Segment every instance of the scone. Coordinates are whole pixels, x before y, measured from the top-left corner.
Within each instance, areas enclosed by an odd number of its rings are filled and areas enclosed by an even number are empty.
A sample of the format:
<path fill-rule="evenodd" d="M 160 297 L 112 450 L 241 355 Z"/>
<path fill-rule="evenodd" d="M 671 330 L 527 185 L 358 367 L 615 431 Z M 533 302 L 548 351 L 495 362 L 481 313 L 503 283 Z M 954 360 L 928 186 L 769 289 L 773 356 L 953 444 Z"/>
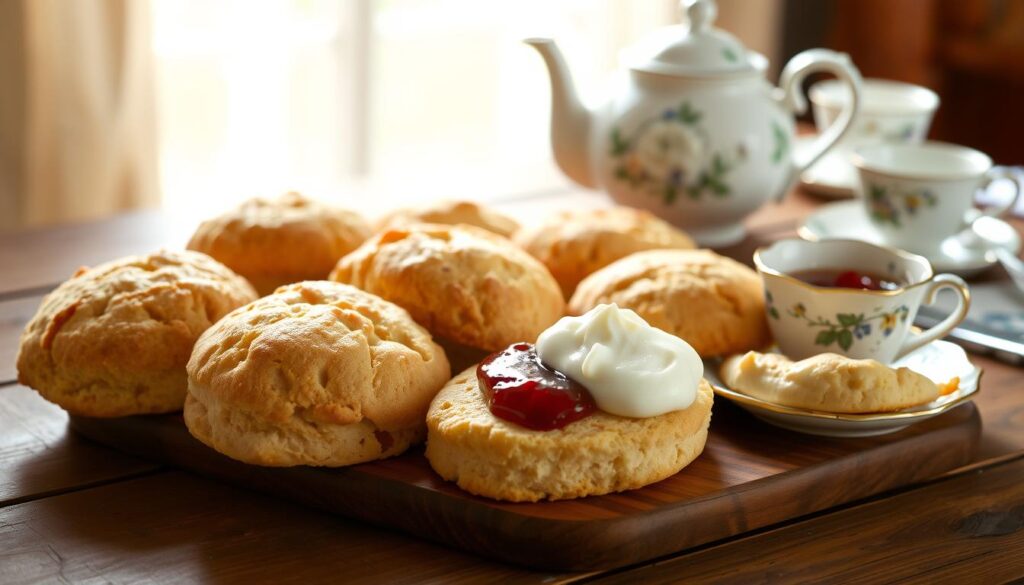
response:
<path fill-rule="evenodd" d="M 388 230 L 373 237 L 358 249 L 341 260 L 331 275 L 332 280 L 347 283 L 380 296 L 408 310 L 412 317 L 437 337 L 462 345 L 491 352 L 521 341 L 531 342 L 564 313 L 564 300 L 558 285 L 544 266 L 506 239 L 479 228 L 463 225 L 416 224 L 403 229 Z"/>
<path fill-rule="evenodd" d="M 246 463 L 268 466 L 341 466 L 397 455 L 425 437 L 424 418 L 431 400 L 450 375 L 448 360 L 426 331 L 414 322 L 404 310 L 371 294 L 332 281 L 294 283 L 230 313 L 199 338 L 188 364 L 188 393 L 183 414 L 191 435 L 223 454 Z"/>
<path fill-rule="evenodd" d="M 202 222 L 186 247 L 208 254 L 248 279 L 262 296 L 268 294 L 279 286 L 304 280 L 324 279 L 342 256 L 359 246 L 372 233 L 369 225 L 357 213 L 332 207 L 307 198 L 297 192 L 289 192 L 276 199 L 253 198 L 221 216 Z"/>
<path fill-rule="evenodd" d="M 478 227 L 505 237 L 511 237 L 519 228 L 518 223 L 513 219 L 491 209 L 473 202 L 461 201 L 440 201 L 426 206 L 395 210 L 380 218 L 377 224 L 377 231 L 400 228 L 417 223 L 445 224 L 449 225 L 464 224 Z"/>
<path fill-rule="evenodd" d="M 929 402 L 939 397 L 940 389 L 932 380 L 906 367 L 890 368 L 877 361 L 868 359 L 858 360 L 831 353 L 820 354 L 795 363 L 781 354 L 748 352 L 728 358 L 721 367 L 721 375 L 724 383 L 731 388 L 757 398 L 782 405 L 834 413 L 866 413 L 892 411 Z"/>
<path fill-rule="evenodd" d="M 44 298 L 43 302 L 21 336 L 17 364 L 19 382 L 31 387 L 75 416 L 113 417 L 181 410 L 186 392 L 185 364 L 199 335 L 229 311 L 255 299 L 257 294 L 245 280 L 203 253 L 164 251 L 149 255 L 123 258 L 91 268 L 83 268 Z"/>
<path fill-rule="evenodd" d="M 582 281 L 569 302 L 569 313 L 579 315 L 600 304 L 611 303 L 634 310 L 650 324 L 686 340 L 703 358 L 763 348 L 769 342 L 770 334 L 766 323 L 762 283 L 754 271 L 740 263 L 707 250 L 654 250 L 636 253 L 619 260 L 596 272 Z"/>
<path fill-rule="evenodd" d="M 635 489 L 664 479 L 680 471 L 702 452 L 707 436 L 713 398 L 711 387 L 704 379 L 699 383 L 696 401 L 687 408 L 648 418 L 629 418 L 598 412 L 558 430 L 534 431 L 503 420 L 491 414 L 472 367 L 458 375 L 437 394 L 427 416 L 428 435 L 426 456 L 434 470 L 445 479 L 474 494 L 509 501 L 559 500 Z"/>
<path fill-rule="evenodd" d="M 627 207 L 562 212 L 549 217 L 544 221 L 520 230 L 514 238 L 517 243 L 546 266 L 559 283 L 565 296 L 569 297 L 583 278 L 617 260 L 636 252 L 654 249 L 692 249 L 696 247 L 694 241 L 686 234 L 648 212 Z"/>

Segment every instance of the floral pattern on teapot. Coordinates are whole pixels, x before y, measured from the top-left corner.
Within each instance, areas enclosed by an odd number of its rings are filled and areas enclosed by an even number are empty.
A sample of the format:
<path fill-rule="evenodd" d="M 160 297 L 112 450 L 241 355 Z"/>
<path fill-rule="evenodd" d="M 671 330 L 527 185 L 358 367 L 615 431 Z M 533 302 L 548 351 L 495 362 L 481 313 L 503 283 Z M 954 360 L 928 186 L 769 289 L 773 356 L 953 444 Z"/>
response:
<path fill-rule="evenodd" d="M 745 238 L 743 219 L 767 201 L 781 197 L 802 172 L 832 148 L 848 129 L 859 104 L 860 75 L 846 55 L 823 49 L 810 49 L 797 54 L 781 69 L 780 87 L 776 88 L 764 78 L 768 59 L 746 47 L 732 35 L 713 26 L 718 11 L 714 0 L 687 0 L 685 24 L 654 33 L 624 51 L 623 60 L 627 66 L 604 101 L 591 108 L 577 95 L 569 68 L 555 42 L 544 37 L 524 40 L 539 52 L 547 66 L 551 88 L 551 142 L 556 164 L 574 181 L 585 187 L 604 190 L 616 203 L 644 209 L 687 231 L 703 247 L 725 247 Z M 807 109 L 802 90 L 803 79 L 814 73 L 834 74 L 852 97 L 843 107 L 834 124 L 816 138 L 796 143 L 793 115 Z"/>
<path fill-rule="evenodd" d="M 648 119 L 627 136 L 617 125 L 612 127 L 610 135 L 610 155 L 615 160 L 614 175 L 617 180 L 626 182 L 633 188 L 639 188 L 654 196 L 660 197 L 666 205 L 671 205 L 682 193 L 692 199 L 699 199 L 706 194 L 715 197 L 726 197 L 733 193 L 728 174 L 748 159 L 749 149 L 742 142 L 725 151 L 712 151 L 707 130 L 701 124 L 703 113 L 695 108 L 687 101 L 683 101 L 678 108 L 667 108 L 659 116 Z M 774 121 L 772 131 L 774 143 L 771 153 L 771 163 L 777 165 L 787 159 L 790 145 L 787 130 L 780 124 Z"/>

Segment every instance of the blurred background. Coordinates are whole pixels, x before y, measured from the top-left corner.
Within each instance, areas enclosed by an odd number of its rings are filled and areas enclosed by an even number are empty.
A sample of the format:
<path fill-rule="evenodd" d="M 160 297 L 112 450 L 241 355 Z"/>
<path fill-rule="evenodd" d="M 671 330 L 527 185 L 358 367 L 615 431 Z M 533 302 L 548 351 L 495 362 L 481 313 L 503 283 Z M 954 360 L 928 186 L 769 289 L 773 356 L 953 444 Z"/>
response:
<path fill-rule="evenodd" d="M 680 20 L 675 0 L 522 0 L 506 3 L 451 0 L 0 0 L 0 230 L 95 219 L 124 211 L 161 206 L 170 212 L 210 213 L 254 195 L 272 195 L 290 187 L 349 200 L 363 193 L 386 193 L 397 202 L 442 196 L 488 199 L 516 193 L 540 192 L 566 183 L 552 162 L 548 141 L 548 83 L 540 58 L 519 41 L 528 35 L 557 37 L 584 96 L 600 96 L 618 64 L 618 52 L 651 30 Z M 988 152 L 1000 164 L 1020 164 L 1024 158 L 1024 116 L 1020 114 L 1024 84 L 1024 0 L 719 0 L 719 25 L 771 59 L 771 81 L 791 54 L 820 45 L 848 52 L 865 76 L 904 80 L 934 88 L 943 98 L 930 137 L 967 144 Z"/>

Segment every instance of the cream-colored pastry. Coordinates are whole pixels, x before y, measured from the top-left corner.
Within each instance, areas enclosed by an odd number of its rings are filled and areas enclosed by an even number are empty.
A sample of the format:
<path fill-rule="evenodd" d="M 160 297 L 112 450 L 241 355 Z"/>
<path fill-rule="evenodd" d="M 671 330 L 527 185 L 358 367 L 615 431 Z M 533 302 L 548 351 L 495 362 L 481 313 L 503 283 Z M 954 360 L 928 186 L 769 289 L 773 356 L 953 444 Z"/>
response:
<path fill-rule="evenodd" d="M 397 455 L 425 436 L 424 418 L 431 400 L 450 375 L 448 360 L 426 330 L 415 323 L 404 310 L 372 294 L 335 282 L 312 281 L 293 284 L 236 310 L 219 321 L 199 339 L 188 363 L 188 393 L 183 417 L 192 435 L 216 450 L 242 462 L 268 466 L 341 466 Z"/>
<path fill-rule="evenodd" d="M 567 211 L 552 215 L 519 231 L 514 239 L 521 246 L 545 265 L 557 280 L 568 299 L 583 278 L 619 259 L 636 252 L 654 249 L 691 249 L 697 247 L 688 235 L 648 212 L 628 207 L 612 207 L 614 208 Z"/>
<path fill-rule="evenodd" d="M 332 280 L 347 283 L 380 296 L 408 310 L 414 319 L 437 337 L 463 345 L 488 351 L 496 351 L 518 341 L 533 342 L 540 333 L 564 314 L 564 300 L 556 282 L 541 264 L 506 239 L 480 228 L 464 225 L 415 224 L 402 229 L 387 230 L 373 237 L 357 250 L 341 259 L 331 276 Z"/>
<path fill-rule="evenodd" d="M 559 500 L 635 489 L 659 481 L 677 473 L 701 453 L 706 442 L 713 398 L 711 387 L 704 379 L 700 381 L 694 402 L 687 408 L 648 418 L 626 418 L 598 411 L 561 429 L 543 431 L 531 430 L 493 416 L 479 384 L 473 367 L 458 375 L 441 390 L 433 402 L 427 417 L 428 435 L 426 455 L 433 469 L 446 480 L 453 481 L 466 491 L 491 498 L 512 501 Z"/>
<path fill-rule="evenodd" d="M 762 282 L 755 271 L 735 261 L 706 250 L 652 250 L 629 255 L 588 276 L 579 286 L 569 302 L 569 314 L 581 314 L 600 304 L 613 303 L 622 308 L 631 309 L 650 324 L 685 340 L 704 358 L 763 348 L 770 340 L 765 314 Z"/>
<path fill-rule="evenodd" d="M 796 362 L 776 353 L 760 353 L 752 351 L 726 359 L 721 368 L 721 376 L 727 386 L 742 393 L 776 404 L 826 412 L 843 413 L 866 413 L 892 411 L 929 402 L 939 397 L 940 390 L 932 380 L 906 367 L 892 368 L 870 359 L 858 360 L 831 353 L 821 354 Z"/>
<path fill-rule="evenodd" d="M 252 198 L 227 213 L 203 222 L 189 241 L 187 248 L 206 253 L 248 279 L 261 295 L 269 294 L 279 286 L 304 280 L 324 279 L 342 256 L 359 246 L 372 232 L 364 219 L 354 212 L 337 208 L 308 198 L 296 192 L 289 192 L 275 199 Z"/>
<path fill-rule="evenodd" d="M 519 228 L 518 223 L 513 219 L 483 205 L 466 201 L 439 201 L 425 206 L 401 209 L 388 213 L 377 222 L 377 231 L 385 231 L 391 229 L 399 229 L 415 223 L 426 223 L 451 225 L 464 224 L 481 228 L 504 237 L 511 237 Z"/>
<path fill-rule="evenodd" d="M 39 391 L 42 396 L 77 416 L 112 417 L 176 411 L 182 409 L 187 384 L 185 367 L 197 338 L 210 326 L 233 309 L 255 299 L 257 295 L 248 282 L 208 256 L 190 251 L 164 251 L 152 254 L 122 258 L 91 268 L 83 268 L 45 297 L 21 337 L 17 361 L 18 381 Z"/>

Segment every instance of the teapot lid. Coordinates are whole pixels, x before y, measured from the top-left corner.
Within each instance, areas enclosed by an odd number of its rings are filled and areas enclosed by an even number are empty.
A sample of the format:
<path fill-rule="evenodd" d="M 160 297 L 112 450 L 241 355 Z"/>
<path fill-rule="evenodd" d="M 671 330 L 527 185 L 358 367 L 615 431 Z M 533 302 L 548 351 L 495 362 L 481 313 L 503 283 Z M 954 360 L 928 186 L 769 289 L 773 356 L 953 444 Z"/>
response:
<path fill-rule="evenodd" d="M 749 72 L 763 70 L 766 64 L 765 58 L 756 52 L 750 51 L 733 35 L 712 25 L 717 15 L 717 6 L 714 0 L 682 0 L 681 3 L 687 16 L 687 24 L 664 27 L 628 50 L 626 57 L 632 69 L 668 75 L 710 75 Z"/>

